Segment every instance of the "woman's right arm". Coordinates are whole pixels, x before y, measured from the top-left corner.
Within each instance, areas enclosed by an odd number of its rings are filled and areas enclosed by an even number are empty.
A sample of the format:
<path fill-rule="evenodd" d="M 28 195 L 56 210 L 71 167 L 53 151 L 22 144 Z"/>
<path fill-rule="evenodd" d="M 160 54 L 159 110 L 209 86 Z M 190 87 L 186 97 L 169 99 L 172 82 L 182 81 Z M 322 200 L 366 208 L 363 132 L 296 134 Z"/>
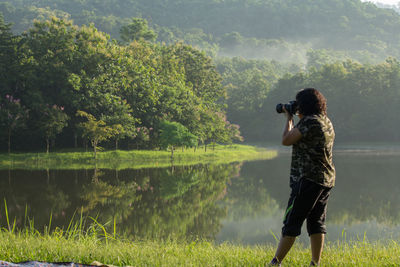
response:
<path fill-rule="evenodd" d="M 286 146 L 290 146 L 294 144 L 301 139 L 302 135 L 298 128 L 296 128 L 294 127 L 294 123 L 293 116 L 290 114 L 284 109 L 285 111 L 286 118 L 286 122 L 282 136 L 282 145 Z"/>

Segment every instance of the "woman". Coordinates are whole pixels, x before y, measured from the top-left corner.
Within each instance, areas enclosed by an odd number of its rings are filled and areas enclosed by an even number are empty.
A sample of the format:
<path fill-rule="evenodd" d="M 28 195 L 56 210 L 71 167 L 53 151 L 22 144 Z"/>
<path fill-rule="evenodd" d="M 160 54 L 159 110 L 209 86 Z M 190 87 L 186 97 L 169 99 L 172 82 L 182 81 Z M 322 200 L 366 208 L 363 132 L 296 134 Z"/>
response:
<path fill-rule="evenodd" d="M 295 241 L 296 237 L 300 235 L 303 222 L 307 219 L 307 230 L 310 237 L 312 257 L 310 266 L 318 266 L 323 248 L 324 240 L 326 229 L 325 223 L 327 204 L 331 189 L 334 185 L 335 181 L 335 169 L 332 160 L 332 150 L 335 134 L 332 124 L 326 114 L 326 99 L 319 91 L 313 88 L 307 88 L 297 92 L 296 99 L 299 121 L 294 127 L 293 115 L 284 108 L 285 114 L 287 119 L 282 137 L 282 144 L 286 146 L 292 146 L 292 158 L 290 176 L 290 182 L 291 192 L 287 209 L 284 216 L 284 225 L 282 229 L 282 237 L 280 241 L 274 259 L 268 264 L 271 266 L 279 266 Z"/>

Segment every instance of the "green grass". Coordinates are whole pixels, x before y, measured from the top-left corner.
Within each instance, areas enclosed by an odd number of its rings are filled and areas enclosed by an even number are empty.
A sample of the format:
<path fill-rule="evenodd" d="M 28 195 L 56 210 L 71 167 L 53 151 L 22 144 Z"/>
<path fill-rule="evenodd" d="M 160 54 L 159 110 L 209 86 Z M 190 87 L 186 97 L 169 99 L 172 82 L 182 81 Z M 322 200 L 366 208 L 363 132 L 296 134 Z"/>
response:
<path fill-rule="evenodd" d="M 93 157 L 93 152 L 80 152 L 48 153 L 24 153 L 0 154 L 0 169 L 91 169 L 95 167 L 103 169 L 123 169 L 132 168 L 134 169 L 156 167 L 167 167 L 173 164 L 177 166 L 184 165 L 190 165 L 203 163 L 226 163 L 250 160 L 270 159 L 277 155 L 276 151 L 269 150 L 252 146 L 242 145 L 235 145 L 223 146 L 217 145 L 214 151 L 210 145 L 206 153 L 202 147 L 196 150 L 190 149 L 183 151 L 179 149 L 174 152 L 174 156 L 173 163 L 171 163 L 170 152 L 166 151 L 141 150 L 123 151 L 110 151 L 98 152 L 96 161 Z"/>
<path fill-rule="evenodd" d="M 54 262 L 72 262 L 86 264 L 92 264 L 96 261 L 107 265 L 126 266 L 263 266 L 274 256 L 276 245 L 268 245 L 246 246 L 227 243 L 219 244 L 206 241 L 150 240 L 129 240 L 117 235 L 115 222 L 104 225 L 99 224 L 96 219 L 91 217 L 83 218 L 82 214 L 74 221 L 74 215 L 66 230 L 56 227 L 52 229 L 52 215 L 48 224 L 40 233 L 34 226 L 34 222 L 26 217 L 23 229 L 16 229 L 15 222 L 9 219 L 6 202 L 4 202 L 5 208 L 5 213 L 2 217 L 8 227 L 0 229 L 0 260 L 11 262 L 33 261 Z M 323 254 L 321 266 L 399 266 L 400 260 L 400 242 L 393 240 L 382 242 L 368 242 L 365 237 L 362 241 L 340 241 L 326 244 Z M 300 244 L 295 244 L 284 261 L 283 266 L 308 266 L 310 259 L 310 249 Z"/>
<path fill-rule="evenodd" d="M 163 241 L 131 241 L 120 239 L 116 239 L 108 235 L 107 241 L 100 231 L 79 232 L 72 233 L 57 229 L 50 234 L 40 234 L 36 231 L 27 230 L 19 232 L 11 232 L 7 230 L 0 231 L 0 259 L 11 262 L 18 262 L 32 260 L 51 262 L 74 262 L 90 264 L 96 261 L 106 264 L 121 266 L 255 266 L 262 266 L 273 257 L 275 246 L 243 246 L 224 243 L 217 245 L 207 241 L 191 242 Z M 383 243 L 373 243 L 359 241 L 355 242 L 339 242 L 331 244 L 327 244 L 323 254 L 321 266 L 399 266 L 400 260 L 400 244 L 394 241 Z M 308 266 L 310 259 L 310 249 L 296 244 L 289 253 L 282 266 Z"/>

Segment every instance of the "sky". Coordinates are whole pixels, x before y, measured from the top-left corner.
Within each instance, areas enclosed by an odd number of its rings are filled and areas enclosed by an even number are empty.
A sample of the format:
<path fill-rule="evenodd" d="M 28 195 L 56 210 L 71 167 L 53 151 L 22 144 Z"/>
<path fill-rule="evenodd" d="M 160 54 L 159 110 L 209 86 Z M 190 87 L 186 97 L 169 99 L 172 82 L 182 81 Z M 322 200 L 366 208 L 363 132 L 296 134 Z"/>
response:
<path fill-rule="evenodd" d="M 368 2 L 368 1 L 370 2 L 379 3 L 393 5 L 397 5 L 400 1 L 400 0 L 361 0 L 364 2 Z"/>

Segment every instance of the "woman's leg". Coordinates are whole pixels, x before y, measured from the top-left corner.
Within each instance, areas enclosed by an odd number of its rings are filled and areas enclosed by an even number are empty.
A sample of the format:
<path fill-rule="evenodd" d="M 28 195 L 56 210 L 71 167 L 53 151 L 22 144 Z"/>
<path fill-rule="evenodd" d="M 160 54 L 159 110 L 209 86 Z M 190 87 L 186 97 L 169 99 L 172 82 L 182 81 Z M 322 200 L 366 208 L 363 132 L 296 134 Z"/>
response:
<path fill-rule="evenodd" d="M 317 265 L 319 264 L 321 256 L 323 250 L 324 240 L 325 234 L 321 233 L 316 233 L 318 234 L 314 234 L 310 235 L 311 250 L 312 256 L 312 261 Z"/>
<path fill-rule="evenodd" d="M 310 238 L 311 247 L 312 261 L 314 264 L 318 265 L 320 261 L 323 249 L 326 230 L 325 222 L 326 218 L 327 204 L 330 194 L 330 189 L 324 189 L 320 197 L 315 204 L 313 209 L 310 213 L 307 219 L 307 228 Z"/>
<path fill-rule="evenodd" d="M 277 250 L 275 254 L 275 258 L 281 263 L 291 248 L 294 243 L 296 239 L 296 237 L 290 236 L 282 236 L 282 237 L 279 243 Z"/>

